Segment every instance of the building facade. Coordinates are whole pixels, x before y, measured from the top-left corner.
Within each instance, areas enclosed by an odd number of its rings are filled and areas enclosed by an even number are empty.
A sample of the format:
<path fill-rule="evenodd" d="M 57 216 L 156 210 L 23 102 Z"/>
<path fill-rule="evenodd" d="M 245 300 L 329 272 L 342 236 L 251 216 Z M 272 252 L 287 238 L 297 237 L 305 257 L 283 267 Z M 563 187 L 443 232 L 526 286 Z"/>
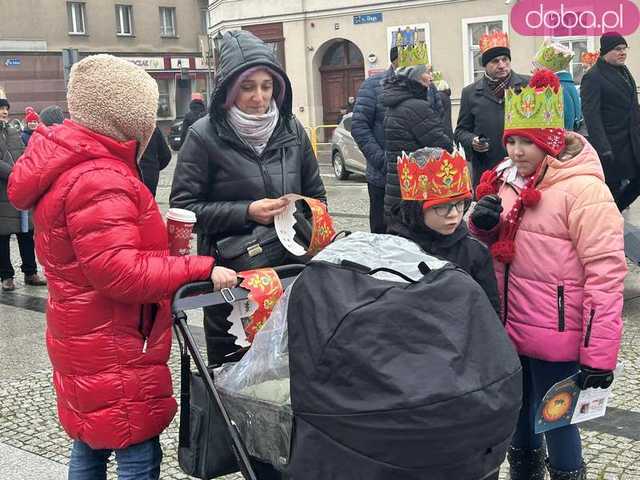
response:
<path fill-rule="evenodd" d="M 510 24 L 509 15 L 513 5 L 506 5 L 504 0 L 352 0 L 289 0 L 285 2 L 266 2 L 262 0 L 211 0 L 209 6 L 209 34 L 214 35 L 221 31 L 243 28 L 253 31 L 276 49 L 293 84 L 295 114 L 307 125 L 334 124 L 340 108 L 354 95 L 363 79 L 388 67 L 388 53 L 393 43 L 423 41 L 427 44 L 434 69 L 441 71 L 452 89 L 453 118 L 456 122 L 462 88 L 484 74 L 480 62 L 479 39 L 484 33 L 498 30 L 507 32 L 510 38 L 513 69 L 527 75 L 531 70 L 531 61 L 544 38 L 538 37 L 524 37 L 514 32 Z M 571 67 L 575 79 L 579 84 L 583 71 L 579 60 L 581 52 L 597 50 L 599 46 L 598 38 L 577 35 L 555 38 L 574 50 L 577 54 Z M 627 63 L 636 78 L 640 78 L 640 60 L 630 55 Z M 636 33 L 627 38 L 632 52 L 640 46 L 640 35 Z"/>
<path fill-rule="evenodd" d="M 3 25 L 0 37 L 0 88 L 4 89 L 11 104 L 11 116 L 22 117 L 26 106 L 32 106 L 38 111 L 50 104 L 59 104 L 66 110 L 66 95 L 65 82 L 72 63 L 92 54 L 107 53 L 126 59 L 146 69 L 157 82 L 160 94 L 158 119 L 170 121 L 187 111 L 192 92 L 200 92 L 207 97 L 210 78 L 207 59 L 202 56 L 202 49 L 207 50 L 207 0 L 84 0 L 80 1 L 50 0 L 44 2 L 37 0 L 0 0 Z"/>

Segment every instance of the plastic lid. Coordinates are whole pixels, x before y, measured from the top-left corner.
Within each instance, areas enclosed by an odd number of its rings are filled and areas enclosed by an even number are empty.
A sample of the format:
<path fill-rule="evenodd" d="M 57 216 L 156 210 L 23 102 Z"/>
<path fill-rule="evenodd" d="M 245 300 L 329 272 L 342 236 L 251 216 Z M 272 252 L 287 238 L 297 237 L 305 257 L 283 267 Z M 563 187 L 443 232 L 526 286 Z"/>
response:
<path fill-rule="evenodd" d="M 194 212 L 188 210 L 176 208 L 170 208 L 167 212 L 166 217 L 170 220 L 186 223 L 195 224 L 196 222 L 196 216 Z"/>

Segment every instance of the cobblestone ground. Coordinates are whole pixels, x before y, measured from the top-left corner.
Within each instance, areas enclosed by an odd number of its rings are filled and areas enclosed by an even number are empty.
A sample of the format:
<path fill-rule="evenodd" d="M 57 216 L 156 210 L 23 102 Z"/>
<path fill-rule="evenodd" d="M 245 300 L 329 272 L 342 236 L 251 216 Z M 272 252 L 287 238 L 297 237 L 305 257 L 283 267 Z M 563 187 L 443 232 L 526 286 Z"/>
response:
<path fill-rule="evenodd" d="M 640 480 L 640 380 L 637 374 L 640 367 L 640 269 L 631 266 L 625 292 L 625 331 L 621 357 L 625 364 L 625 374 L 617 380 L 611 405 L 618 415 L 618 427 L 600 421 L 601 428 L 589 422 L 582 431 L 585 459 L 589 465 L 588 480 Z M 70 441 L 59 426 L 56 415 L 50 368 L 43 354 L 42 345 L 34 345 L 32 350 L 13 353 L 15 369 L 32 363 L 36 366 L 25 368 L 25 374 L 18 375 L 0 371 L 0 411 L 0 445 L 4 444 L 63 465 L 68 463 Z M 367 227 L 367 189 L 360 181 L 336 182 L 330 177 L 329 166 L 323 166 L 323 177 L 327 183 L 330 205 L 338 227 L 361 231 Z M 192 478 L 181 472 L 177 462 L 178 423 L 177 417 L 161 437 L 165 457 L 162 466 L 161 479 L 185 479 Z M 162 208 L 166 209 L 171 170 L 163 173 L 158 200 Z M 174 349 L 171 365 L 174 374 L 174 390 L 179 392 L 179 357 Z M 18 295 L 25 291 L 36 296 L 45 296 L 47 292 L 23 289 L 20 274 L 16 278 L 19 285 Z M 25 318 L 42 323 L 42 313 L 28 311 Z M 4 365 L 2 357 L 7 346 L 4 338 L 0 338 L 0 365 Z M 0 324 L 7 320 L 5 307 L 0 307 Z M 109 480 L 115 479 L 115 465 L 109 465 Z M 228 480 L 243 478 L 238 474 L 222 477 Z M 506 479 L 506 470 L 503 466 L 501 479 Z M 6 480 L 6 476 L 0 470 L 0 480 Z M 33 342 L 42 341 L 40 332 Z M 9 480 L 24 478 L 16 475 Z M 15 242 L 12 247 L 17 253 Z"/>

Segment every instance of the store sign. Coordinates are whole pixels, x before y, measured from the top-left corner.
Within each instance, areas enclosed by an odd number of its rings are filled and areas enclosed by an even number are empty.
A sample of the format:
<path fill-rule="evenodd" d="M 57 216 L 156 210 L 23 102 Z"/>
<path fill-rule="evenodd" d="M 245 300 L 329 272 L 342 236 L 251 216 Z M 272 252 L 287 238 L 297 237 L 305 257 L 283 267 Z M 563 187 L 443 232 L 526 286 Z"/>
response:
<path fill-rule="evenodd" d="M 196 57 L 195 60 L 195 69 L 198 70 L 204 70 L 208 69 L 208 66 L 204 59 L 200 57 Z"/>
<path fill-rule="evenodd" d="M 189 67 L 189 58 L 171 58 L 171 68 L 174 69 L 181 69 L 185 68 L 188 69 Z"/>
<path fill-rule="evenodd" d="M 376 13 L 357 15 L 353 16 L 353 24 L 355 25 L 371 23 L 378 23 L 383 21 L 383 15 L 380 11 Z"/>
<path fill-rule="evenodd" d="M 120 57 L 146 70 L 164 70 L 164 57 Z"/>
<path fill-rule="evenodd" d="M 21 60 L 18 58 L 7 58 L 4 63 L 7 67 L 17 66 L 21 65 Z"/>

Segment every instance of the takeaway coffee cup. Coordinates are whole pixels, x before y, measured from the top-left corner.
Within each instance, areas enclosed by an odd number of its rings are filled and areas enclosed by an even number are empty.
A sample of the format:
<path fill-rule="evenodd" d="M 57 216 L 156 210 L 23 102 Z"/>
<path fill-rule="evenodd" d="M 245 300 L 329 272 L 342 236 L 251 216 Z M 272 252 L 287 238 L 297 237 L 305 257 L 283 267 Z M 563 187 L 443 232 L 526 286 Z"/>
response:
<path fill-rule="evenodd" d="M 170 208 L 166 214 L 167 220 L 167 228 L 170 254 L 174 256 L 184 256 L 190 254 L 190 241 L 193 228 L 196 222 L 196 214 L 187 210 L 175 208 Z"/>

